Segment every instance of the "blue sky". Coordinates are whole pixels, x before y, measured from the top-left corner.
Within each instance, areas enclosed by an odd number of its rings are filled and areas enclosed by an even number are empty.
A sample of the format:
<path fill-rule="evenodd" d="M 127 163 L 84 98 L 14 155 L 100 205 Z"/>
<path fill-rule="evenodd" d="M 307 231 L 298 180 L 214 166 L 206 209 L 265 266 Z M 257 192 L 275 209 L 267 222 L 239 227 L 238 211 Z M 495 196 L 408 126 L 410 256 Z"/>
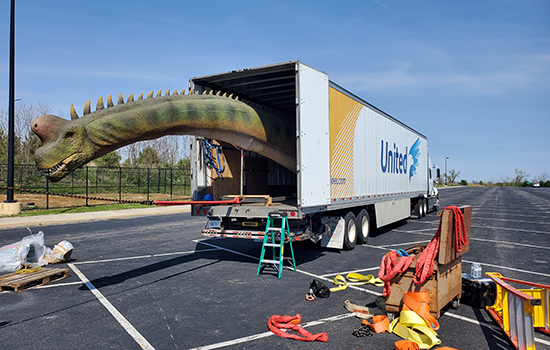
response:
<path fill-rule="evenodd" d="M 459 179 L 491 181 L 513 176 L 516 167 L 534 177 L 544 172 L 550 175 L 550 1 L 467 0 L 463 1 L 369 0 L 343 1 L 216 1 L 50 1 L 24 0 L 16 3 L 16 97 L 27 103 L 42 103 L 50 106 L 53 113 L 68 118 L 71 102 L 80 114 L 86 101 L 91 99 L 94 106 L 98 98 L 161 90 L 186 88 L 190 77 L 264 65 L 297 59 L 328 74 L 330 79 L 427 136 L 432 161 L 443 170 L 445 157 L 449 157 L 447 167 L 460 172 Z M 10 0 L 0 2 L 0 109 L 8 107 L 9 19 Z"/>

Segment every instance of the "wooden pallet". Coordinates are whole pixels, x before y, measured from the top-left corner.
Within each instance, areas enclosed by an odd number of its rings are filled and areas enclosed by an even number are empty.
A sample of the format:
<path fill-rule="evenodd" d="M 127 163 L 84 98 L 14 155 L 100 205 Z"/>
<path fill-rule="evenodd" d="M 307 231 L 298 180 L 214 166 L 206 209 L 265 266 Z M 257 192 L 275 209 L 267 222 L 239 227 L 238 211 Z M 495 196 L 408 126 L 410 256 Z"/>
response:
<path fill-rule="evenodd" d="M 20 274 L 18 273 L 11 273 L 0 276 L 0 291 L 10 291 L 21 292 L 38 286 L 47 284 L 54 281 L 63 279 L 70 276 L 70 270 L 67 268 L 43 268 L 37 272 Z"/>

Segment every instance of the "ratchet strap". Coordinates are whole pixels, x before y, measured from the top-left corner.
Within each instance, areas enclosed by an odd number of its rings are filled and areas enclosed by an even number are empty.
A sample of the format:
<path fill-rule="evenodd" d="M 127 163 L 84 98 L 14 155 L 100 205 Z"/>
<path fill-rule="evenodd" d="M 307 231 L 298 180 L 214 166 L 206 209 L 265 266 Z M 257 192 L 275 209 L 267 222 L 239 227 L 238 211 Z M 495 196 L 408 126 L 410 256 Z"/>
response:
<path fill-rule="evenodd" d="M 340 274 L 335 277 L 332 283 L 338 286 L 330 289 L 331 293 L 332 292 L 338 291 L 346 289 L 348 285 L 362 285 L 370 283 L 376 286 L 383 286 L 384 282 L 380 278 L 376 278 L 370 274 L 366 276 L 358 273 L 348 273 L 345 278 Z"/>
<path fill-rule="evenodd" d="M 388 330 L 389 333 L 393 333 L 406 340 L 412 341 L 417 343 L 420 349 L 430 349 L 435 346 L 440 344 L 441 342 L 437 337 L 436 333 L 432 328 L 428 327 L 421 317 L 413 311 L 409 310 L 402 310 L 400 313 L 400 317 L 392 321 Z"/>
<path fill-rule="evenodd" d="M 271 316 L 268 322 L 268 326 L 271 331 L 275 334 L 281 337 L 285 338 L 289 338 L 302 341 L 317 341 L 328 342 L 328 336 L 326 332 L 320 333 L 313 335 L 309 332 L 303 328 L 298 325 L 301 323 L 301 317 L 299 313 L 295 316 L 285 316 L 275 315 Z M 286 329 L 293 330 L 299 333 L 300 335 L 295 334 L 291 334 L 284 331 L 281 329 Z"/>
<path fill-rule="evenodd" d="M 350 312 L 354 312 L 357 317 L 365 319 L 369 319 L 376 315 L 385 315 L 386 311 L 381 309 L 375 308 L 371 308 L 364 306 L 353 304 L 348 300 L 347 299 L 344 303 L 344 307 Z"/>

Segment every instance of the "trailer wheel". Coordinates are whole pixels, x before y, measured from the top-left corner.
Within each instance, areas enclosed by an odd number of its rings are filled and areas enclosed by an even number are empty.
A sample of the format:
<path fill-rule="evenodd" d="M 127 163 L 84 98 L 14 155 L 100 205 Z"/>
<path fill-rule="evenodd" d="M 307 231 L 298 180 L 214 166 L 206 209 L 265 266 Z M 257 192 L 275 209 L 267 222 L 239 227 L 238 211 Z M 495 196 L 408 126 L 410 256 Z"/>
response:
<path fill-rule="evenodd" d="M 362 244 L 368 243 L 367 242 L 370 232 L 370 218 L 368 214 L 367 210 L 363 209 L 359 213 L 356 218 L 356 224 L 357 230 L 356 228 L 357 236 L 357 243 Z"/>
<path fill-rule="evenodd" d="M 355 216 L 353 212 L 348 212 L 344 218 L 345 225 L 344 238 L 344 243 L 343 245 L 345 250 L 350 250 L 354 249 L 356 241 L 357 235 L 356 224 L 356 220 Z"/>

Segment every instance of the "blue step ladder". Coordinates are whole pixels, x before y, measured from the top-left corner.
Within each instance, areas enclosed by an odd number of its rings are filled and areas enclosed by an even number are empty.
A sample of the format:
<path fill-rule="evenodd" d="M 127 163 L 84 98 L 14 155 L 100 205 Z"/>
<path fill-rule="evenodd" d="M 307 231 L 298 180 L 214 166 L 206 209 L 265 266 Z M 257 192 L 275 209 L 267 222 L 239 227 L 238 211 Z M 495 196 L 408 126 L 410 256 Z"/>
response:
<path fill-rule="evenodd" d="M 282 278 L 282 273 L 284 257 L 284 247 L 285 243 L 289 243 L 292 256 L 292 264 L 295 272 L 296 270 L 296 265 L 292 245 L 292 241 L 290 236 L 288 218 L 286 214 L 287 213 L 271 212 L 268 217 L 263 241 L 261 254 L 257 273 L 257 277 L 268 263 L 278 270 L 278 278 Z M 272 247 L 272 259 L 265 259 L 266 247 Z M 277 227 L 276 221 L 280 221 L 280 226 Z M 277 255 L 277 249 L 279 250 Z"/>

